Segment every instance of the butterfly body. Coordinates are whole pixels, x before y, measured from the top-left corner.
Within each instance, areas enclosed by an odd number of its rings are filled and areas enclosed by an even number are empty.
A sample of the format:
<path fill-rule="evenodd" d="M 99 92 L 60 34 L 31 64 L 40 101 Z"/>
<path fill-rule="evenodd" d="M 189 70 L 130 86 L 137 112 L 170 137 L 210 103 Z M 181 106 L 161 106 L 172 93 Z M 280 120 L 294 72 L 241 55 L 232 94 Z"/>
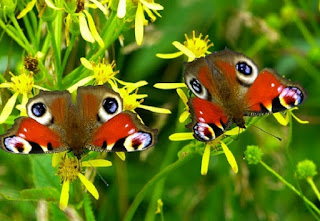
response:
<path fill-rule="evenodd" d="M 259 72 L 257 65 L 251 59 L 240 53 L 226 49 L 201 58 L 199 58 L 192 62 L 187 63 L 184 76 L 185 82 L 189 88 L 196 96 L 189 99 L 188 104 L 191 111 L 192 121 L 188 126 L 194 133 L 195 138 L 201 141 L 207 142 L 212 140 L 224 133 L 234 122 L 239 128 L 245 128 L 244 116 L 256 116 L 273 113 L 286 110 L 299 105 L 306 99 L 306 92 L 298 83 L 294 83 L 277 74 L 276 70 L 265 68 Z"/>
<path fill-rule="evenodd" d="M 157 130 L 151 129 L 142 124 L 136 114 L 122 109 L 122 100 L 119 94 L 109 89 L 105 86 L 94 86 L 80 87 L 78 90 L 76 103 L 73 103 L 69 92 L 65 91 L 59 91 L 49 92 L 41 91 L 40 94 L 29 100 L 27 107 L 28 117 L 21 117 L 16 120 L 14 126 L 5 134 L 0 137 L 0 144 L 1 148 L 8 152 L 21 154 L 61 152 L 67 150 L 72 151 L 74 155 L 80 158 L 85 149 L 101 152 L 110 151 L 140 151 L 152 146 L 156 143 Z"/>

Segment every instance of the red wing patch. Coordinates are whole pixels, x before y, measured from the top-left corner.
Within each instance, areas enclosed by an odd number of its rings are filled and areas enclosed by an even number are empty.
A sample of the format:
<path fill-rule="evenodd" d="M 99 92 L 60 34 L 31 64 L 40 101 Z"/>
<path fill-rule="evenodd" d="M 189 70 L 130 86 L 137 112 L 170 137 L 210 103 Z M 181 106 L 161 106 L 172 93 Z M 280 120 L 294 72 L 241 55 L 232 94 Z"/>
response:
<path fill-rule="evenodd" d="M 154 145 L 155 139 L 155 131 L 150 129 L 146 127 L 138 120 L 134 114 L 129 114 L 128 112 L 124 112 L 118 114 L 103 124 L 94 132 L 93 136 L 92 145 L 96 147 L 90 147 L 88 148 L 97 151 L 122 151 L 126 152 L 139 151 L 145 149 Z"/>
<path fill-rule="evenodd" d="M 229 126 L 230 122 L 229 123 L 228 117 L 224 111 L 219 105 L 200 98 L 191 98 L 188 103 L 192 112 L 193 123 L 190 124 L 191 128 L 194 132 L 195 138 L 201 141 L 209 141 L 214 139 L 224 133 L 225 129 Z"/>
<path fill-rule="evenodd" d="M 1 145 L 3 149 L 9 152 L 25 154 L 40 153 L 53 152 L 57 152 L 65 150 L 64 148 L 59 149 L 62 145 L 59 135 L 49 128 L 39 123 L 31 118 L 19 118 L 16 122 L 18 129 L 13 134 L 9 134 L 13 131 L 9 131 L 6 135 L 1 136 Z"/>
<path fill-rule="evenodd" d="M 298 105 L 303 102 L 305 96 L 302 88 L 300 88 L 297 86 L 287 86 L 281 81 L 290 81 L 283 78 L 283 80 L 278 80 L 282 76 L 278 76 L 274 73 L 269 72 L 267 68 L 260 73 L 255 81 L 249 89 L 245 99 L 246 107 L 246 115 L 263 114 L 268 113 L 272 113 L 282 111 L 293 107 Z"/>

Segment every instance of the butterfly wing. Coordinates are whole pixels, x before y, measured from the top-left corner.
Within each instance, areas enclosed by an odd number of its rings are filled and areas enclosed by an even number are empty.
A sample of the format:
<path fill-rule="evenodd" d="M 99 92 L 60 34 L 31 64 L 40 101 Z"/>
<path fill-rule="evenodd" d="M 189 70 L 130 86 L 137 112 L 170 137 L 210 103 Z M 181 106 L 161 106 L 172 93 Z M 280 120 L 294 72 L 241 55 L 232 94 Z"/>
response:
<path fill-rule="evenodd" d="M 21 117 L 16 120 L 12 128 L 5 134 L 0 137 L 0 144 L 1 148 L 8 152 L 22 154 L 45 153 L 60 152 L 66 150 L 68 147 L 62 137 L 65 133 L 64 126 L 67 117 L 66 114 L 70 105 L 70 94 L 67 92 L 47 92 L 41 91 L 40 94 L 29 100 L 27 107 L 27 112 L 29 117 Z"/>
<path fill-rule="evenodd" d="M 91 150 L 102 152 L 109 151 L 124 151 L 128 152 L 144 150 L 156 144 L 157 130 L 151 129 L 147 127 L 138 119 L 137 114 L 127 111 L 123 112 L 122 100 L 118 93 L 115 92 L 103 85 L 104 86 L 93 86 L 83 87 L 78 89 L 78 101 L 79 109 L 83 111 L 80 113 L 82 121 L 85 122 L 86 133 L 90 135 L 86 143 L 85 147 Z"/>
<path fill-rule="evenodd" d="M 186 64 L 186 68 L 184 78 L 187 85 L 190 89 L 197 97 L 208 100 L 212 102 L 220 104 L 225 109 L 232 110 L 232 106 L 239 106 L 243 103 L 243 99 L 247 93 L 248 89 L 252 84 L 258 75 L 258 69 L 256 65 L 252 60 L 240 53 L 234 52 L 228 49 L 227 49 L 213 53 L 205 57 L 197 59 L 194 61 Z M 247 64 L 247 70 L 244 74 L 241 68 L 243 64 Z"/>
<path fill-rule="evenodd" d="M 191 111 L 192 121 L 188 126 L 194 133 L 194 137 L 200 141 L 207 142 L 212 140 L 224 133 L 226 129 L 230 126 L 232 122 L 224 111 L 222 107 L 219 105 L 203 99 L 195 97 L 196 98 L 190 98 L 188 102 Z"/>
<path fill-rule="evenodd" d="M 287 110 L 299 105 L 304 101 L 306 97 L 306 93 L 302 86 L 297 83 L 292 82 L 279 75 L 275 70 L 266 68 L 262 70 L 255 81 L 249 89 L 246 95 L 245 100 L 245 115 L 250 116 L 260 115 L 272 113 Z"/>

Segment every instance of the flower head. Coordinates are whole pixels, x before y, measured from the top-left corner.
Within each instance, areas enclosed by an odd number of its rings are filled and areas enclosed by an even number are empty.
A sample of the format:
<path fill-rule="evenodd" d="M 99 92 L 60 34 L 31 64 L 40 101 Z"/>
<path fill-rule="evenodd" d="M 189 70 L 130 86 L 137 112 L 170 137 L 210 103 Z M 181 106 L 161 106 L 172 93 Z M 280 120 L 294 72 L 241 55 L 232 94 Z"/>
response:
<path fill-rule="evenodd" d="M 88 61 L 86 58 L 81 58 L 80 60 L 83 65 L 88 69 L 93 71 L 93 75 L 87 77 L 81 80 L 69 88 L 68 87 L 69 92 L 73 92 L 80 86 L 82 86 L 93 80 L 95 85 L 101 85 L 107 83 L 109 83 L 113 88 L 116 83 L 119 80 L 115 78 L 115 75 L 119 73 L 119 71 L 114 71 L 115 65 L 116 67 L 115 60 L 110 63 L 109 63 L 103 58 L 102 60 L 97 63 Z"/>
<path fill-rule="evenodd" d="M 145 94 L 138 94 L 138 89 L 143 86 L 147 84 L 147 82 L 145 81 L 140 81 L 135 83 L 131 83 L 123 82 L 121 80 L 122 84 L 126 84 L 121 88 L 117 88 L 117 87 L 113 88 L 115 91 L 119 93 L 123 100 L 123 109 L 126 110 L 133 111 L 133 113 L 136 108 L 141 108 L 147 110 L 158 113 L 162 113 L 167 114 L 171 113 L 168 109 L 155 107 L 141 104 L 144 102 L 144 98 L 145 98 L 149 95 Z"/>
<path fill-rule="evenodd" d="M 135 19 L 135 33 L 136 41 L 138 45 L 141 45 L 143 41 L 144 30 L 144 26 L 148 25 L 148 19 L 147 21 L 145 17 L 146 12 L 152 23 L 153 22 L 155 21 L 157 17 L 161 17 L 161 16 L 158 12 L 159 10 L 163 10 L 163 6 L 159 4 L 154 2 L 154 0 L 135 0 L 129 1 L 123 0 L 119 0 L 119 2 L 117 12 L 117 17 L 122 19 L 122 18 L 126 17 L 127 13 L 127 7 L 129 8 L 128 12 L 129 11 L 133 10 L 130 8 L 135 8 L 134 21 Z M 130 15 L 129 14 L 127 19 L 130 21 L 131 20 Z"/>
<path fill-rule="evenodd" d="M 74 180 L 79 179 L 86 188 L 92 195 L 95 199 L 99 199 L 99 194 L 97 190 L 93 184 L 82 174 L 82 167 L 108 167 L 113 164 L 109 161 L 101 159 L 91 160 L 79 162 L 77 158 L 72 157 L 70 158 L 64 153 L 60 153 L 58 154 L 54 154 L 52 164 L 54 167 L 58 167 L 57 175 L 60 176 L 61 182 L 62 182 L 62 186 L 59 206 L 62 211 L 67 207 L 69 199 L 69 191 L 70 185 Z"/>
<path fill-rule="evenodd" d="M 22 95 L 22 100 L 21 104 L 17 105 L 17 107 L 20 111 L 21 116 L 22 115 L 26 115 L 26 109 L 25 107 L 27 103 L 28 99 L 31 94 L 33 88 L 42 89 L 42 90 L 46 90 L 46 89 L 34 84 L 33 72 L 27 72 L 23 69 L 21 74 L 19 75 L 15 75 L 11 72 L 9 72 L 12 77 L 11 78 L 11 82 L 7 82 L 0 84 L 0 88 L 7 88 L 13 92 L 14 94 L 9 99 L 3 108 L 3 109 L 0 115 L 0 124 L 4 123 L 9 116 L 11 114 L 17 99 L 19 95 Z"/>
<path fill-rule="evenodd" d="M 178 52 L 167 54 L 162 54 L 160 53 L 156 54 L 157 57 L 165 59 L 170 59 L 178 57 L 184 54 L 188 57 L 188 62 L 192 61 L 197 58 L 206 56 L 206 55 L 212 53 L 207 50 L 214 45 L 213 44 L 209 39 L 207 34 L 203 39 L 202 37 L 204 36 L 200 33 L 198 37 L 196 37 L 195 32 L 194 30 L 193 33 L 192 38 L 189 38 L 185 33 L 186 42 L 185 40 L 183 45 L 179 42 L 175 41 L 172 44 L 180 51 Z"/>
<path fill-rule="evenodd" d="M 313 161 L 307 160 L 302 160 L 304 161 L 300 161 L 297 165 L 297 167 L 296 171 L 299 179 L 307 179 L 309 177 L 313 178 L 316 174 L 317 176 L 316 166 Z"/>
<path fill-rule="evenodd" d="M 249 165 L 250 164 L 257 164 L 261 161 L 263 154 L 261 150 L 258 146 L 252 145 L 248 146 L 247 147 L 247 148 L 245 152 L 245 158 Z"/>

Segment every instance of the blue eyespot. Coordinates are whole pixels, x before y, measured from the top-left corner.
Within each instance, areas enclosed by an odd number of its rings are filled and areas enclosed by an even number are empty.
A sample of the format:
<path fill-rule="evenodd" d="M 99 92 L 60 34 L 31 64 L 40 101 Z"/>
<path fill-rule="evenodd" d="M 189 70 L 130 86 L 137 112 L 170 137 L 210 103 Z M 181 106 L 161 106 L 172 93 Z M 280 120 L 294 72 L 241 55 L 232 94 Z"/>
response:
<path fill-rule="evenodd" d="M 105 111 L 109 114 L 113 114 L 117 111 L 118 107 L 118 103 L 116 99 L 114 98 L 109 97 L 105 99 L 104 100 L 102 105 Z"/>
<path fill-rule="evenodd" d="M 252 67 L 245 62 L 238 62 L 236 65 L 236 69 L 241 73 L 245 75 L 251 75 L 252 71 Z"/>
<path fill-rule="evenodd" d="M 190 84 L 195 92 L 199 93 L 200 95 L 202 92 L 202 87 L 200 83 L 197 79 L 192 79 L 190 82 Z"/>
<path fill-rule="evenodd" d="M 45 104 L 44 104 L 40 102 L 38 103 L 33 104 L 31 108 L 32 112 L 36 117 L 40 117 L 44 115 L 46 112 L 46 108 Z"/>

